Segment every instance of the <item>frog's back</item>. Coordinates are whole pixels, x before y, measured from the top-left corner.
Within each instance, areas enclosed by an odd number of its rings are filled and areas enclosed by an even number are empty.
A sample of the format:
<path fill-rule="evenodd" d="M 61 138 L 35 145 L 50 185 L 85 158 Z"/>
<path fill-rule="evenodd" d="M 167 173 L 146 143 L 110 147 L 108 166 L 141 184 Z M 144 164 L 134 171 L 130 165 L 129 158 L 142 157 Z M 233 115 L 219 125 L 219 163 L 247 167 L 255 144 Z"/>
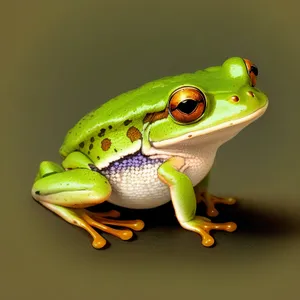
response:
<path fill-rule="evenodd" d="M 204 70 L 200 70 L 194 73 L 185 73 L 180 75 L 165 77 L 145 84 L 135 89 L 129 91 L 109 100 L 98 108 L 92 111 L 86 115 L 68 132 L 60 149 L 60 154 L 64 157 L 73 151 L 80 150 L 80 145 L 85 141 L 90 139 L 96 134 L 100 135 L 104 132 L 113 132 L 110 130 L 118 130 L 118 134 L 125 125 L 139 120 L 137 127 L 138 130 L 142 130 L 144 117 L 149 113 L 159 112 L 164 110 L 169 96 L 173 89 L 184 84 L 196 84 L 199 80 L 202 74 L 206 73 L 206 79 L 208 69 Z"/>
<path fill-rule="evenodd" d="M 129 91 L 109 100 L 98 108 L 92 111 L 79 120 L 75 126 L 69 130 L 60 149 L 60 155 L 65 156 L 73 151 L 77 150 L 80 143 L 88 139 L 96 133 L 105 132 L 108 128 L 117 129 L 123 124 L 133 120 L 143 119 L 147 113 L 151 113 L 163 110 L 166 105 L 166 100 L 164 96 L 169 90 L 170 86 L 175 85 L 191 75 L 189 74 L 184 74 L 172 77 L 167 77 L 147 83 L 138 88 Z"/>

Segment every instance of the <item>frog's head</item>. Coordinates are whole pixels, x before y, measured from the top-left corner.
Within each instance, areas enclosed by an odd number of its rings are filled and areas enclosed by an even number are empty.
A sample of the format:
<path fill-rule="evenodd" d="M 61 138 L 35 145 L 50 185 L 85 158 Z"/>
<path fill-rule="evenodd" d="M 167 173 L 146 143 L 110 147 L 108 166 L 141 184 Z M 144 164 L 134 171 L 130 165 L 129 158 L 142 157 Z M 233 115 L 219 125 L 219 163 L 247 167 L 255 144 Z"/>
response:
<path fill-rule="evenodd" d="M 208 68 L 195 73 L 176 77 L 165 95 L 167 116 L 152 124 L 151 125 L 149 137 L 152 144 L 155 148 L 176 148 L 180 145 L 198 145 L 202 143 L 212 143 L 217 146 L 219 146 L 233 137 L 245 127 L 261 116 L 266 111 L 268 104 L 267 96 L 256 87 L 258 73 L 258 69 L 250 60 L 237 57 L 233 57 L 228 59 L 220 66 Z"/>

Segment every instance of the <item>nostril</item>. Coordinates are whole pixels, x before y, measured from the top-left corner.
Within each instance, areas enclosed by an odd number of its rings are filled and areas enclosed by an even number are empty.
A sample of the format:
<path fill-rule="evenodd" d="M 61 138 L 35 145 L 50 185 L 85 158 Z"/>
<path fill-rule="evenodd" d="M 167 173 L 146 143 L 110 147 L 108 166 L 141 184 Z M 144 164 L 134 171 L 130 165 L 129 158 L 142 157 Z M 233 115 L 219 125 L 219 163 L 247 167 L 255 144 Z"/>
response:
<path fill-rule="evenodd" d="M 247 94 L 250 96 L 254 97 L 255 96 L 253 92 L 252 91 L 248 91 Z"/>

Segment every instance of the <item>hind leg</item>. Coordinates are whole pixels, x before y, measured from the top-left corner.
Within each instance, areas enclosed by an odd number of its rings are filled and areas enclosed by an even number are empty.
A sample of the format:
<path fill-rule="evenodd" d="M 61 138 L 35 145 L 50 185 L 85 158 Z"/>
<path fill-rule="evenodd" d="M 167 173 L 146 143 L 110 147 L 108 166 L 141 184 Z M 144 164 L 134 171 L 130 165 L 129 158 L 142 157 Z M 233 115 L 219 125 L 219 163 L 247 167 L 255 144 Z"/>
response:
<path fill-rule="evenodd" d="M 107 179 L 99 173 L 85 168 L 66 170 L 57 164 L 50 162 L 42 162 L 39 171 L 32 188 L 32 195 L 34 199 L 38 201 L 44 206 L 61 217 L 68 222 L 84 229 L 93 237 L 93 247 L 100 249 L 106 244 L 106 240 L 96 231 L 92 228 L 96 228 L 125 240 L 130 239 L 133 235 L 132 231 L 128 229 L 115 229 L 107 226 L 106 224 L 129 228 L 137 231 L 143 229 L 144 223 L 140 220 L 129 221 L 113 220 L 105 217 L 118 217 L 118 213 L 114 211 L 103 213 L 92 213 L 84 208 L 102 203 L 110 197 L 111 191 L 111 187 Z"/>

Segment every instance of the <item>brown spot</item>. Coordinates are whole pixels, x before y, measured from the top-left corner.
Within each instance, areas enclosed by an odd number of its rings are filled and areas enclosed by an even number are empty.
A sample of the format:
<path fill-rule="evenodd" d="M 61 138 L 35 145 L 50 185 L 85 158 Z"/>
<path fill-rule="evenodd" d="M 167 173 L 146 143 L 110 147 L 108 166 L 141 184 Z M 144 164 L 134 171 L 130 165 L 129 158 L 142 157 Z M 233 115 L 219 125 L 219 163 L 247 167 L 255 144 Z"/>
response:
<path fill-rule="evenodd" d="M 95 140 L 94 137 L 91 137 L 90 141 L 92 144 Z"/>
<path fill-rule="evenodd" d="M 112 129 L 112 126 L 110 125 L 107 127 L 110 129 Z"/>
<path fill-rule="evenodd" d="M 79 144 L 80 148 L 83 148 L 84 146 L 84 142 L 82 142 Z"/>
<path fill-rule="evenodd" d="M 188 138 L 191 138 L 192 136 L 193 135 L 188 135 Z"/>
<path fill-rule="evenodd" d="M 154 113 L 147 113 L 143 120 L 143 122 L 144 124 L 149 122 L 150 124 Z"/>
<path fill-rule="evenodd" d="M 98 135 L 99 137 L 103 137 L 105 134 L 106 129 L 105 131 L 105 129 L 101 129 Z"/>
<path fill-rule="evenodd" d="M 90 144 L 89 149 L 90 150 L 92 150 L 93 146 L 93 144 Z"/>
<path fill-rule="evenodd" d="M 124 120 L 124 125 L 127 126 L 133 121 L 131 120 L 126 120 L 125 122 Z"/>
<path fill-rule="evenodd" d="M 132 142 L 133 142 L 141 138 L 142 136 L 141 132 L 135 127 L 133 126 L 129 128 L 127 132 L 127 136 L 131 141 Z"/>
<path fill-rule="evenodd" d="M 149 122 L 150 124 L 158 120 L 160 120 L 168 117 L 168 109 L 166 108 L 165 110 L 153 113 L 149 113 L 144 117 L 143 122 L 144 123 L 145 123 Z"/>
<path fill-rule="evenodd" d="M 97 159 L 100 160 L 100 158 L 101 157 L 97 156 Z"/>
<path fill-rule="evenodd" d="M 101 146 L 102 150 L 105 151 L 109 150 L 110 146 L 111 148 L 111 144 L 112 144 L 110 139 L 106 138 L 103 140 L 102 139 Z"/>
<path fill-rule="evenodd" d="M 115 150 L 113 151 L 118 152 L 116 148 L 113 149 Z"/>
<path fill-rule="evenodd" d="M 237 96 L 232 96 L 231 99 L 232 101 L 237 102 L 239 101 L 239 97 Z"/>

